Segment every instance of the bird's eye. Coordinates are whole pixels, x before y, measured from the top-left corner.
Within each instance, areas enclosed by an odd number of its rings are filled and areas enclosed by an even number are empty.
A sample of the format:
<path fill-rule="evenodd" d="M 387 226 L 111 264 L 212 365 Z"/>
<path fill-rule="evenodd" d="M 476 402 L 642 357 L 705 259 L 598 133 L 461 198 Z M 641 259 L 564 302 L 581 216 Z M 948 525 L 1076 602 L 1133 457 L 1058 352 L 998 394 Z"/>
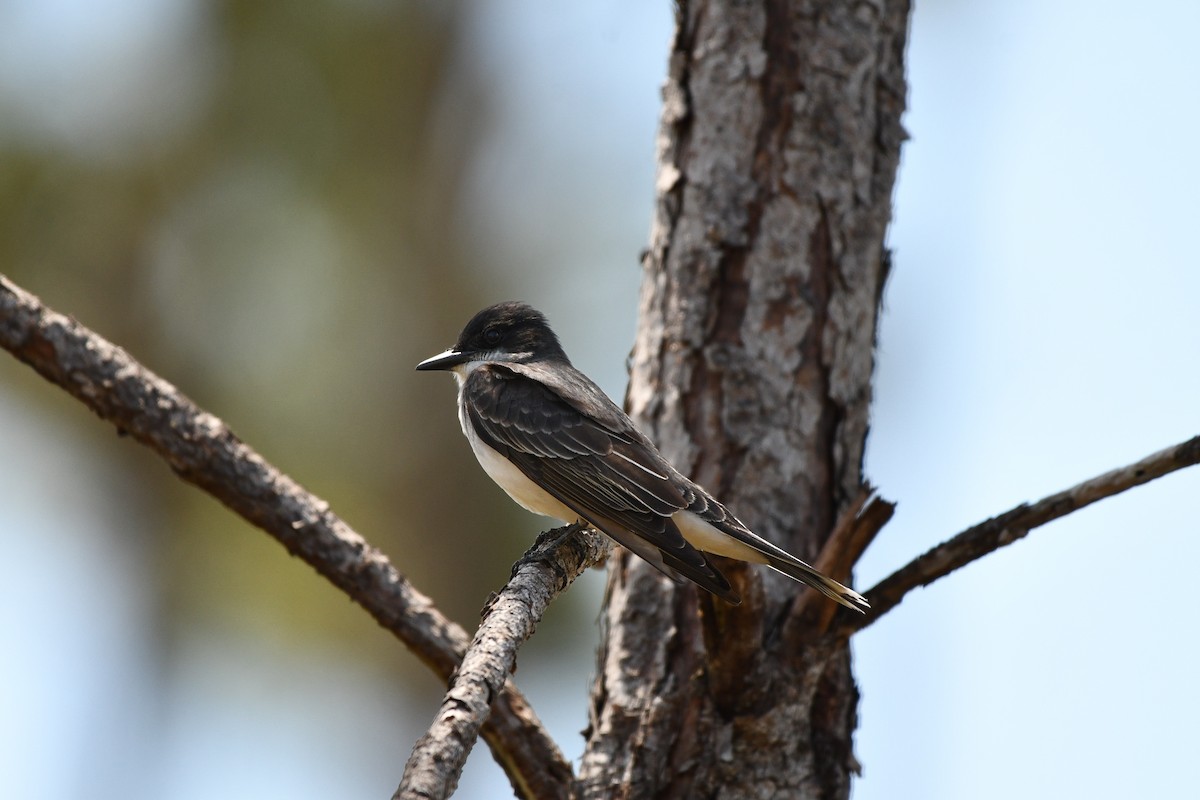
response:
<path fill-rule="evenodd" d="M 494 346 L 500 342 L 502 335 L 499 329 L 495 328 L 490 328 L 484 332 L 484 339 L 488 345 Z"/>

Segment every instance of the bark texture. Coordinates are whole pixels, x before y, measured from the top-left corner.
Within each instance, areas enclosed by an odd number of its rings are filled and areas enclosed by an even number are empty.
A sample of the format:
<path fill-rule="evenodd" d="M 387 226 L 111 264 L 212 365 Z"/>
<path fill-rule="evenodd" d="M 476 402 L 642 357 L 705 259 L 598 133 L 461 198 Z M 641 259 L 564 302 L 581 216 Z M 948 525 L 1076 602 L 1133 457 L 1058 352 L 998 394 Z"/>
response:
<path fill-rule="evenodd" d="M 393 800 L 418 800 L 448 797 L 455 791 L 466 760 L 496 699 L 503 692 L 510 673 L 515 669 L 518 648 L 531 636 L 550 603 L 590 566 L 603 560 L 611 546 L 603 535 L 578 523 L 544 532 L 515 567 L 507 585 L 486 603 L 479 626 L 458 667 L 432 724 L 414 747 Z M 552 796 L 546 788 L 537 797 L 545 799 Z"/>
<path fill-rule="evenodd" d="M 656 215 L 644 263 L 639 332 L 632 356 L 628 410 L 679 468 L 703 484 L 760 534 L 815 562 L 842 512 L 863 495 L 861 465 L 867 429 L 877 312 L 888 263 L 884 241 L 903 131 L 899 122 L 906 94 L 902 60 L 910 8 L 906 0 L 729 3 L 680 2 L 660 125 Z M 823 635 L 797 585 L 764 569 L 724 565 L 746 602 L 737 609 L 664 581 L 649 567 L 624 554 L 611 561 L 609 605 L 578 792 L 585 797 L 846 797 L 855 763 L 851 748 L 858 699 L 844 638 Z"/>

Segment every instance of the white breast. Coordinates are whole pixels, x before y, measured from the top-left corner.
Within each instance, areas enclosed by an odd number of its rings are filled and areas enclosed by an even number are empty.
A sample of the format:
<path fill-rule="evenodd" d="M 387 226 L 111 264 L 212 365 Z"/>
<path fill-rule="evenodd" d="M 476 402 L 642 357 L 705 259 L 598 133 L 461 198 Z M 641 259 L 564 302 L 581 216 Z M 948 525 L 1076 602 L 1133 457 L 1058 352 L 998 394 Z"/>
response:
<path fill-rule="evenodd" d="M 522 507 L 532 512 L 566 522 L 574 522 L 579 516 L 531 480 L 506 458 L 482 441 L 476 432 L 463 407 L 461 387 L 464 380 L 456 372 L 459 384 L 458 412 L 461 427 L 478 461 L 488 476 Z"/>

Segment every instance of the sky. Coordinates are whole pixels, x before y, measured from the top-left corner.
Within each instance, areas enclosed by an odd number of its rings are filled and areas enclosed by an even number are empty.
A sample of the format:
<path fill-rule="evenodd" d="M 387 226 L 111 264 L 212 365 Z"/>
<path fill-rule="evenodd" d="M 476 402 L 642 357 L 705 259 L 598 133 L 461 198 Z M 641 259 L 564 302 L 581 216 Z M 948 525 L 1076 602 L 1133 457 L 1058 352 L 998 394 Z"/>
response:
<path fill-rule="evenodd" d="M 1200 6 L 1187 2 L 931 2 L 914 11 L 909 51 L 909 112 L 889 245 L 895 254 L 880 338 L 866 475 L 899 510 L 855 571 L 856 588 L 868 588 L 917 554 L 974 523 L 1200 433 L 1200 279 L 1193 236 L 1200 213 L 1197 89 Z M 1192 506 L 1200 491 L 1200 471 L 1177 473 L 1072 515 L 912 595 L 852 642 L 861 700 L 854 799 L 1181 796 L 1194 782 L 1189 769 L 1200 705 L 1194 623 L 1200 603 L 1188 589 L 1200 551 Z M 5 541 L 12 563 L 54 563 L 73 593 L 49 597 L 36 571 L 12 570 L 0 587 L 0 638 L 23 656 L 0 665 L 0 795 L 40 800 L 76 797 L 82 785 L 120 787 L 123 797 L 379 796 L 391 791 L 428 708 L 414 708 L 410 730 L 396 730 L 394 710 L 410 702 L 377 670 L 323 651 L 284 657 L 267 632 L 196 629 L 178 671 L 166 676 L 147 667 L 154 632 L 137 594 L 138 553 L 122 532 L 111 485 L 68 431 L 40 426 L 37 415 L 0 391 L 5 447 L 27 454 L 24 469 L 5 471 L 2 525 L 34 534 Z M 669 4 L 626 1 L 554 4 L 524 0 L 503 5 L 478 3 L 466 44 L 489 76 L 496 127 L 471 167 L 463 222 L 472 254 L 490 261 L 494 283 L 547 310 L 574 361 L 620 398 L 635 320 L 639 251 L 649 230 L 653 180 L 653 139 L 671 21 Z M 74 120 L 102 112 L 53 73 L 36 95 L 14 76 L 59 47 L 82 59 L 94 43 L 100 55 L 88 68 L 128 69 L 118 32 L 81 11 L 87 3 L 18 1 L 1 12 L 0 101 L 30 112 L 0 126 L 0 136 L 20 136 L 19 125 L 70 141 Z M 579 756 L 593 653 L 547 653 L 535 636 L 516 678 L 569 756 Z M 172 45 L 193 22 L 187 2 L 127 3 L 115 6 L 144 21 L 147 53 Z M 458 798 L 495 798 L 501 778 L 482 745 L 472 756 Z M 571 305 L 583 287 L 608 316 L 613 335 L 595 337 Z M 318 734 L 342 746 L 320 764 L 297 758 Z M 126 114 L 115 116 L 99 157 L 119 158 Z M 45 495 L 60 474 L 77 475 L 82 490 L 66 500 Z M 151 708 L 135 687 L 169 682 L 167 709 Z M 573 590 L 599 604 L 600 575 L 588 575 Z M 123 551 L 111 573 L 92 569 L 101 550 Z M 87 520 L 95 538 L 63 544 Z M 119 707 L 124 724 L 110 728 L 101 723 Z M 573 624 L 551 613 L 546 626 Z"/>

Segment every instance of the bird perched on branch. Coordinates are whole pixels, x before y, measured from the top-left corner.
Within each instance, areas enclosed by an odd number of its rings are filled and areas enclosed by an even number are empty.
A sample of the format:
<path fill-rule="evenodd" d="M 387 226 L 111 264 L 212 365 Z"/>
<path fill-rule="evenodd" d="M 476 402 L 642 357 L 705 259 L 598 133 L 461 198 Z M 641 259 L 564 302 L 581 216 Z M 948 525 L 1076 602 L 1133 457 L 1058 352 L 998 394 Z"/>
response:
<path fill-rule="evenodd" d="M 676 581 L 685 578 L 734 605 L 741 599 L 705 553 L 766 565 L 813 588 L 842 605 L 861 612 L 870 606 L 860 595 L 752 532 L 718 501 L 671 466 L 630 419 L 593 381 L 572 366 L 544 315 L 522 302 L 502 302 L 480 311 L 466 325 L 453 348 L 419 363 L 417 370 L 449 370 L 459 387 L 458 410 L 461 427 L 483 469 L 510 497 L 527 510 L 567 522 L 581 520 L 604 533 Z"/>

